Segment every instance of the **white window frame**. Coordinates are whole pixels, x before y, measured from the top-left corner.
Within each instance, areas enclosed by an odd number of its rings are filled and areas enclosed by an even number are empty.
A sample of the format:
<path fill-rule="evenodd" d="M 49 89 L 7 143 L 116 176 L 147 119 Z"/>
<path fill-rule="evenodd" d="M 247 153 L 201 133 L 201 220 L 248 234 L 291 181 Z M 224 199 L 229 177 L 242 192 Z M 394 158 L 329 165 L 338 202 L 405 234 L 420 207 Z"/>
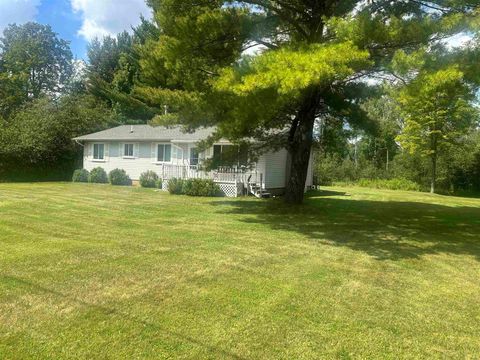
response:
<path fill-rule="evenodd" d="M 106 151 L 106 144 L 104 143 L 93 143 L 92 146 L 92 161 L 95 162 L 106 162 L 105 149 Z M 102 145 L 103 147 L 103 158 L 95 158 L 95 145 Z"/>
<path fill-rule="evenodd" d="M 135 157 L 135 143 L 123 143 L 122 146 L 122 153 L 123 151 L 122 157 L 125 159 L 134 159 Z M 132 155 L 125 155 L 125 146 L 127 145 L 131 145 L 132 147 Z"/>
<path fill-rule="evenodd" d="M 220 146 L 221 148 L 221 153 L 223 153 L 223 147 L 230 146 L 236 146 L 235 144 L 229 143 L 214 143 L 211 149 L 212 151 L 212 158 L 214 157 L 215 151 L 215 146 Z"/>
<path fill-rule="evenodd" d="M 155 163 L 160 164 L 172 164 L 172 150 L 173 144 L 166 142 L 162 143 L 155 143 Z M 170 145 L 170 161 L 162 161 L 158 160 L 158 149 L 159 145 Z M 165 154 L 165 151 L 164 152 Z"/>
<path fill-rule="evenodd" d="M 196 149 L 198 153 L 197 164 L 193 165 L 194 166 L 199 166 L 202 159 L 202 152 L 199 152 L 198 150 L 198 146 L 192 145 L 190 145 L 188 149 L 188 164 L 191 165 L 192 165 L 191 162 L 192 159 L 191 154 L 193 149 Z"/>
<path fill-rule="evenodd" d="M 180 161 L 182 164 L 185 158 L 185 153 L 184 149 L 180 146 L 176 145 L 173 142 L 172 144 L 171 157 L 172 163 L 174 158 L 176 162 Z M 174 148 L 177 156 L 175 157 L 173 156 L 174 152 Z M 181 152 L 181 157 L 178 157 L 179 152 Z"/>
<path fill-rule="evenodd" d="M 226 142 L 222 142 L 218 143 L 214 143 L 211 148 L 211 155 L 210 159 L 214 159 L 215 153 L 215 146 L 220 146 L 221 148 L 221 153 L 223 153 L 223 148 L 227 146 L 231 146 L 235 147 L 235 146 L 239 148 L 240 150 L 240 146 L 232 143 Z M 236 166 L 241 167 L 242 165 L 237 164 L 232 166 L 238 167 Z"/>

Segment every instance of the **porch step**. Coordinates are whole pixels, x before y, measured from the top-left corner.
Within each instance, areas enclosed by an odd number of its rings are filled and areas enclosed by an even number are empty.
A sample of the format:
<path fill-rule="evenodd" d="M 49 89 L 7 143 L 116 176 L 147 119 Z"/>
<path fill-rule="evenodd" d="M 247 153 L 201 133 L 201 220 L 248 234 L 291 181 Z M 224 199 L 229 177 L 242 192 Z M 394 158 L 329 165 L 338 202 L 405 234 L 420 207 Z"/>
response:
<path fill-rule="evenodd" d="M 251 183 L 250 185 L 249 183 L 249 190 L 250 194 L 251 194 L 258 198 L 270 198 L 272 194 L 266 191 L 262 191 L 262 186 L 255 183 Z"/>
<path fill-rule="evenodd" d="M 271 198 L 271 193 L 265 192 L 261 192 L 263 193 L 258 193 L 256 196 L 259 198 Z"/>
<path fill-rule="evenodd" d="M 272 193 L 266 192 L 261 192 L 257 191 L 259 192 L 251 192 L 251 194 L 258 198 L 268 198 L 272 197 L 271 194 Z"/>

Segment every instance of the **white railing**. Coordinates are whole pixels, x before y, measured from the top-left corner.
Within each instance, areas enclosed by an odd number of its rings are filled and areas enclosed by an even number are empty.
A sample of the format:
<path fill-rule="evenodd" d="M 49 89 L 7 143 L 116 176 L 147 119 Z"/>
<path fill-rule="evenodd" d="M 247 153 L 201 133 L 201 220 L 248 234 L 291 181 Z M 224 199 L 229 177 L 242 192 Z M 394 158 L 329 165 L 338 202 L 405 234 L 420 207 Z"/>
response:
<path fill-rule="evenodd" d="M 255 183 L 263 186 L 265 180 L 263 175 L 254 170 L 237 168 L 223 167 L 213 170 L 207 171 L 196 165 L 184 165 L 160 164 L 157 173 L 164 181 L 172 178 L 189 179 L 195 178 L 206 179 L 211 179 L 216 182 L 229 183 L 242 183 L 246 185 L 249 183 Z"/>

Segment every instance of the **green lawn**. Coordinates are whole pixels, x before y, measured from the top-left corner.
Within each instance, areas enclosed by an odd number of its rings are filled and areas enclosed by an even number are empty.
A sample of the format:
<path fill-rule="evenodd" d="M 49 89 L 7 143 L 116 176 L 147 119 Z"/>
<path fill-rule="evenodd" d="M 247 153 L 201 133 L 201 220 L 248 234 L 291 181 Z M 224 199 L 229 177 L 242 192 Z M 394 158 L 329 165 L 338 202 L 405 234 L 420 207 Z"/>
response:
<path fill-rule="evenodd" d="M 356 188 L 332 188 L 312 194 L 304 207 L 288 208 L 279 200 L 235 199 L 200 199 L 169 195 L 145 189 L 54 183 L 48 184 L 0 184 L 0 359 L 51 358 L 91 359 L 176 358 L 290 359 L 347 358 L 478 358 L 480 351 L 480 200 Z"/>

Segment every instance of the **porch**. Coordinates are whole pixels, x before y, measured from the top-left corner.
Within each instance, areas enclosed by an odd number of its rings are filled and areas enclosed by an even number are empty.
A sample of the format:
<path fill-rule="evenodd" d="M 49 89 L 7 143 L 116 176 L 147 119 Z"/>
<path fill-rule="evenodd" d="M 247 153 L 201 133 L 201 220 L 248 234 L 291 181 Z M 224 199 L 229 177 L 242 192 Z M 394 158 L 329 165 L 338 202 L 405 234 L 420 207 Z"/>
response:
<path fill-rule="evenodd" d="M 271 196 L 265 189 L 265 179 L 264 174 L 252 169 L 232 167 L 222 167 L 208 171 L 196 165 L 186 165 L 160 164 L 156 172 L 162 180 L 162 190 L 167 191 L 168 180 L 173 178 L 182 179 L 211 179 L 219 186 L 224 196 L 231 197 L 236 197 L 250 194 L 260 198 Z"/>

